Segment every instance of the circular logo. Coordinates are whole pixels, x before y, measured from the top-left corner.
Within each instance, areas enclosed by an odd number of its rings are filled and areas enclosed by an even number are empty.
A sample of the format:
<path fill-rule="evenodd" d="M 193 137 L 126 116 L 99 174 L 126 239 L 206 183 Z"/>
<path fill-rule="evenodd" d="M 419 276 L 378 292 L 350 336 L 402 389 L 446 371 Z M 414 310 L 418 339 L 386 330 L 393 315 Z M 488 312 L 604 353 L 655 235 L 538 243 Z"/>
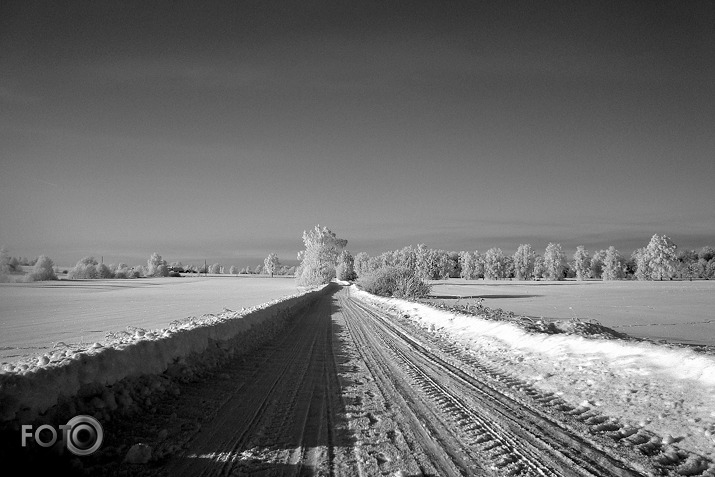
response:
<path fill-rule="evenodd" d="M 85 415 L 79 415 L 74 417 L 67 422 L 69 429 L 66 445 L 67 449 L 74 454 L 80 456 L 87 456 L 97 451 L 101 446 L 103 439 L 103 430 L 101 425 L 95 418 Z"/>

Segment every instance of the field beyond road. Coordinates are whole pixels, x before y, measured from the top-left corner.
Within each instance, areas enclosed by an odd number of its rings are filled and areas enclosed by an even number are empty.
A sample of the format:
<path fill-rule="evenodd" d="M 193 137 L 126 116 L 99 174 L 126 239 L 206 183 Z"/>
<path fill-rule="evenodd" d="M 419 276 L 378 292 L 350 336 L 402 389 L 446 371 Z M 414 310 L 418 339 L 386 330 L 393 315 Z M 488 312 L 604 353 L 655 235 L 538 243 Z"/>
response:
<path fill-rule="evenodd" d="M 60 341 L 68 344 L 101 342 L 108 331 L 123 331 L 129 326 L 147 329 L 165 328 L 174 320 L 211 313 L 218 314 L 225 308 L 237 311 L 298 292 L 293 277 L 248 277 L 228 276 L 210 277 L 157 278 L 122 280 L 68 280 L 28 283 L 0 283 L 0 362 L 11 362 L 21 358 L 42 353 Z"/>
<path fill-rule="evenodd" d="M 484 299 L 483 305 L 492 308 L 499 308 L 530 317 L 567 320 L 573 318 L 584 320 L 594 319 L 606 326 L 636 337 L 680 343 L 715 346 L 715 281 L 574 281 L 570 280 L 557 282 L 543 281 L 474 280 L 450 279 L 445 281 L 432 281 L 432 303 L 448 304 L 474 302 L 480 298 Z"/>

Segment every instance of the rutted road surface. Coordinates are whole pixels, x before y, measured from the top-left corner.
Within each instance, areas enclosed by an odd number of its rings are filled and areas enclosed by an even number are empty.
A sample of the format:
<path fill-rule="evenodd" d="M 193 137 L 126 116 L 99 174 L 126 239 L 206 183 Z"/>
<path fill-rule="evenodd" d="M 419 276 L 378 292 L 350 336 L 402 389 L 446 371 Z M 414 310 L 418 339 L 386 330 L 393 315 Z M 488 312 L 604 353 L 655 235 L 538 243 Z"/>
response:
<path fill-rule="evenodd" d="M 349 287 L 323 297 L 295 319 L 276 341 L 197 382 L 182 385 L 180 396 L 135 427 L 135 439 L 142 436 L 160 458 L 144 465 L 121 465 L 129 473 L 196 476 L 201 475 L 411 475 L 622 476 L 645 475 L 653 470 L 647 459 L 629 447 L 594 433 L 577 421 L 552 410 L 554 397 L 538 395 L 527 387 L 517 392 L 500 377 L 462 351 L 403 320 L 350 296 Z"/>

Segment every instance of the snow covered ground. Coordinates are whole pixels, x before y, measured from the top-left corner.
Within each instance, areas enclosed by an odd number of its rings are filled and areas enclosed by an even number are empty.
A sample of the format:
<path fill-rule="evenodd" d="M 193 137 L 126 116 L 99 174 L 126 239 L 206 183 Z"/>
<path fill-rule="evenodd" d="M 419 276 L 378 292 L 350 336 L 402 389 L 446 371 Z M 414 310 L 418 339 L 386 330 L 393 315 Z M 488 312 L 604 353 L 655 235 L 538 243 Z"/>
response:
<path fill-rule="evenodd" d="M 715 346 L 715 281 L 587 281 L 504 281 L 450 279 L 445 281 L 432 281 L 432 293 L 437 303 L 453 304 L 457 297 L 463 297 L 459 302 L 475 301 L 476 297 L 483 297 L 485 306 L 507 310 L 521 315 L 559 319 L 578 318 L 584 320 L 594 319 L 606 326 L 630 335 L 649 339 Z"/>
<path fill-rule="evenodd" d="M 144 376 L 156 376 L 164 373 L 174 377 L 191 376 L 197 369 L 214 366 L 223 359 L 246 352 L 270 339 L 282 320 L 321 295 L 322 290 L 304 291 L 239 311 L 229 311 L 215 315 L 205 315 L 158 329 L 118 333 L 108 342 L 54 348 L 35 358 L 26 358 L 14 363 L 4 364 L 0 370 L 0 426 L 9 422 L 29 423 L 64 399 L 80 398 L 75 407 L 82 405 L 82 399 L 96 394 L 96 405 L 92 403 L 92 411 L 115 410 L 122 404 L 122 396 L 112 391 L 108 393 L 105 388 L 123 380 L 130 380 L 123 388 L 132 387 L 142 389 L 146 384 L 136 380 Z M 162 387 L 162 383 L 156 379 L 153 389 Z M 133 400 L 129 398 L 127 406 L 131 406 Z"/>
<path fill-rule="evenodd" d="M 715 456 L 715 356 L 691 350 L 638 341 L 596 339 L 564 334 L 541 334 L 529 333 L 510 323 L 489 321 L 472 316 L 455 314 L 423 304 L 378 297 L 353 289 L 352 293 L 400 316 L 407 317 L 416 324 L 464 347 L 481 362 L 544 393 L 553 393 L 568 403 L 574 410 L 589 408 L 618 421 L 618 428 L 626 430 L 643 428 L 653 433 L 665 447 L 677 453 L 681 449 L 712 460 Z"/>
<path fill-rule="evenodd" d="M 107 333 L 124 331 L 127 326 L 149 329 L 166 328 L 173 320 L 213 313 L 221 313 L 225 308 L 236 311 L 297 293 L 294 278 L 274 277 L 215 276 L 211 277 L 156 278 L 124 280 L 66 280 L 30 283 L 0 283 L 0 363 L 9 363 L 46 352 L 59 342 L 74 344 L 101 342 Z"/>

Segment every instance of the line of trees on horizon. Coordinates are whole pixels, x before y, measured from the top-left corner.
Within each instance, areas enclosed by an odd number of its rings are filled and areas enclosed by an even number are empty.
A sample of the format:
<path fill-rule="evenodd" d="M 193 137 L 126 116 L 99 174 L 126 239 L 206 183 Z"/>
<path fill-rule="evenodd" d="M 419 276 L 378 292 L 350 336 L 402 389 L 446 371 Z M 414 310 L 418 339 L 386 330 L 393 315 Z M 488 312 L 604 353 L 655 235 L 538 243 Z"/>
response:
<path fill-rule="evenodd" d="M 10 256 L 7 249 L 3 247 L 0 251 L 0 282 L 26 282 L 52 280 L 58 279 L 58 275 L 63 274 L 69 279 L 124 279 L 178 276 L 182 273 L 211 274 L 229 274 L 233 275 L 244 274 L 294 275 L 296 267 L 281 265 L 277 253 L 270 253 L 263 264 L 255 267 L 247 266 L 241 269 L 233 265 L 227 269 L 220 263 L 184 266 L 180 261 L 168 263 L 156 251 L 152 254 L 145 265 L 130 266 L 125 263 L 111 264 L 107 265 L 98 261 L 92 256 L 83 257 L 71 269 L 66 269 L 61 273 L 52 260 L 43 254 L 33 259 Z M 25 267 L 34 267 L 27 274 Z"/>
<path fill-rule="evenodd" d="M 560 243 L 549 243 L 542 254 L 538 254 L 530 244 L 521 244 L 513 255 L 505 254 L 500 248 L 494 247 L 483 253 L 476 251 L 449 251 L 428 248 L 425 244 L 411 245 L 398 250 L 390 251 L 372 257 L 363 251 L 355 255 L 355 270 L 358 277 L 366 275 L 386 267 L 412 268 L 423 280 L 435 280 L 460 277 L 469 280 L 481 279 L 498 280 L 506 279 L 525 280 L 562 280 L 566 278 L 612 280 L 632 280 L 715 279 L 715 250 L 710 246 L 705 246 L 698 250 L 679 249 L 668 236 L 654 234 L 647 245 L 634 251 L 627 259 L 613 246 L 591 253 L 582 246 L 578 246 L 574 255 L 568 258 Z"/>
<path fill-rule="evenodd" d="M 370 257 L 365 251 L 354 256 L 346 249 L 347 240 L 339 238 L 329 228 L 317 226 L 303 233 L 304 250 L 298 254 L 299 267 L 282 266 L 276 253 L 270 253 L 261 265 L 239 269 L 234 265 L 228 269 L 219 263 L 183 266 L 181 262 L 168 263 L 156 252 L 151 255 L 146 265 L 129 266 L 123 263 L 106 265 L 98 262 L 94 257 L 83 257 L 66 275 L 72 279 L 97 279 L 177 276 L 182 273 L 295 275 L 299 286 L 316 286 L 336 278 L 342 280 L 368 279 L 393 284 L 400 283 L 410 290 L 423 290 L 422 284 L 432 280 L 460 277 L 469 280 L 481 279 L 552 280 L 574 279 L 629 280 L 715 279 L 715 249 L 711 246 L 704 246 L 699 250 L 679 249 L 667 235 L 654 234 L 647 245 L 636 250 L 626 258 L 613 246 L 592 253 L 579 244 L 571 257 L 567 257 L 560 243 L 549 243 L 542 254 L 538 254 L 530 244 L 520 244 L 514 254 L 505 254 L 500 248 L 494 247 L 483 253 L 476 251 L 450 251 L 429 248 L 424 243 Z M 0 251 L 0 281 L 36 281 L 57 279 L 58 270 L 50 258 L 42 255 L 34 259 L 11 257 L 3 247 Z M 23 267 L 33 266 L 32 272 L 25 275 Z"/>

